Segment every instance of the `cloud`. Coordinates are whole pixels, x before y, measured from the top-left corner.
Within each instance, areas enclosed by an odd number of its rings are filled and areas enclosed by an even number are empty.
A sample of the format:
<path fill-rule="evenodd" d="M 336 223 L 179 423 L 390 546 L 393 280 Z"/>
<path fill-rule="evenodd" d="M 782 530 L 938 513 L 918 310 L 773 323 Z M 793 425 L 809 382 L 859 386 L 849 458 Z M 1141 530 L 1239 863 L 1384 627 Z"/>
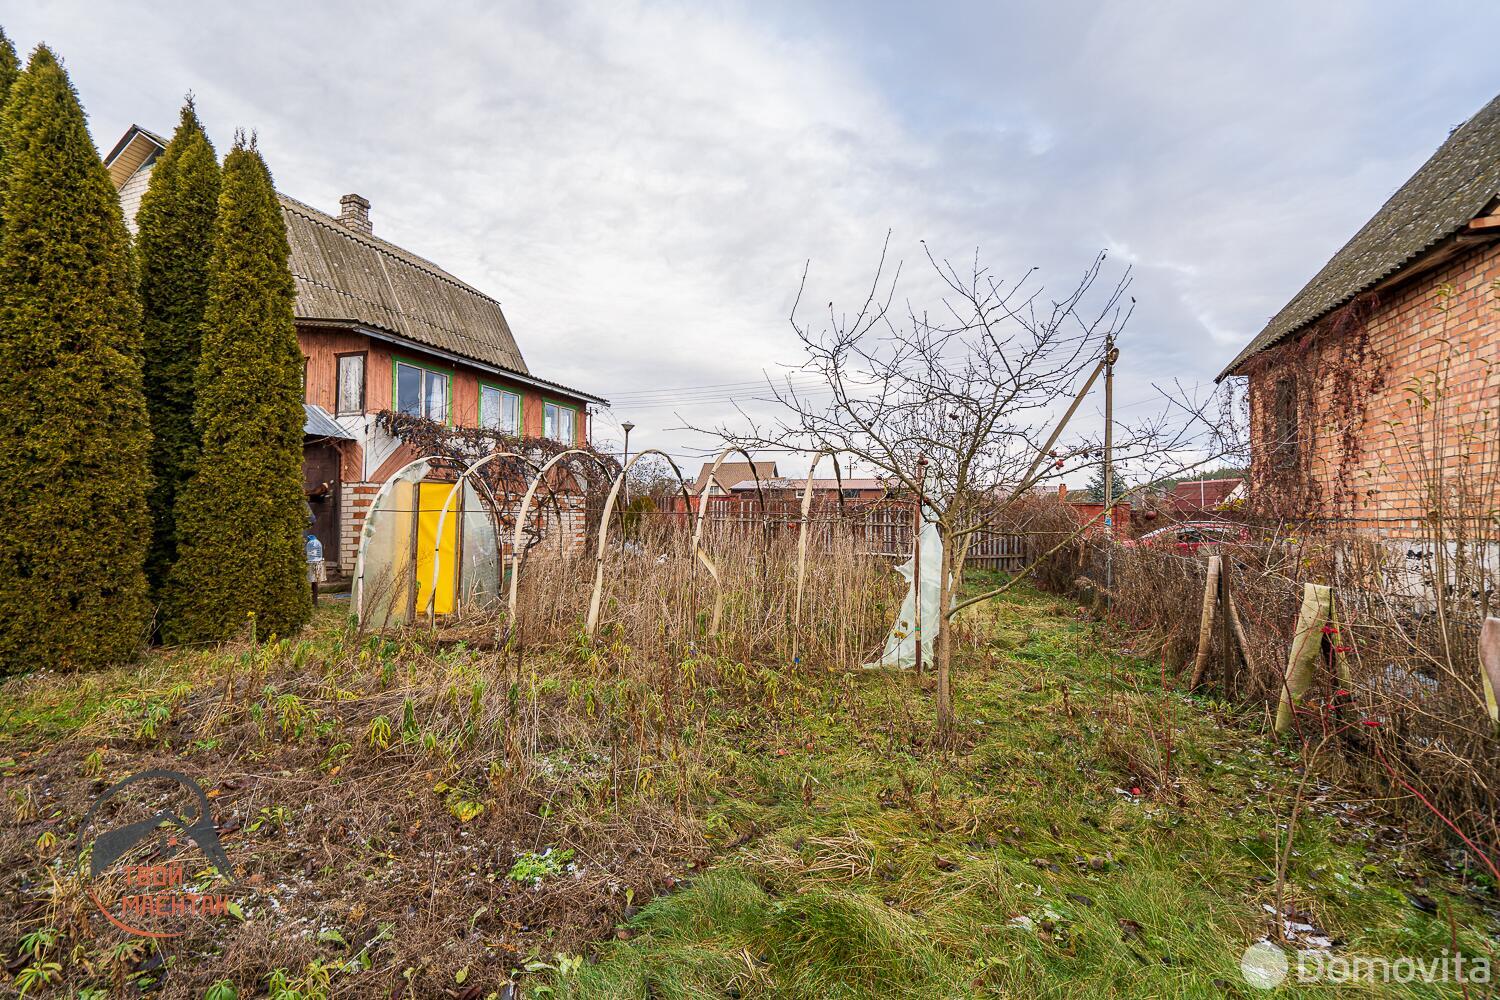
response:
<path fill-rule="evenodd" d="M 1207 381 L 1462 118 L 1490 96 L 1482 67 L 1452 59 L 1443 6 L 1417 31 L 1402 12 L 1328 5 L 1080 4 L 1018 5 L 592 4 L 98 4 L 34 3 L 7 15 L 7 30 L 24 47 L 46 39 L 64 55 L 105 149 L 132 121 L 164 131 L 190 88 L 222 150 L 235 126 L 254 128 L 283 191 L 330 211 L 348 190 L 370 197 L 375 230 L 500 298 L 533 372 L 601 394 L 638 400 L 597 423 L 604 439 L 620 418 L 639 425 L 631 440 L 687 454 L 706 443 L 640 393 L 672 387 L 742 383 L 797 355 L 786 317 L 805 260 L 813 261 L 809 300 L 853 305 L 868 283 L 884 234 L 914 266 L 924 239 L 939 253 L 965 259 L 976 249 L 1002 275 L 1039 264 L 1050 284 L 1068 284 L 1101 246 L 1135 267 L 1138 307 L 1121 372 L 1121 399 L 1149 397 L 1151 378 Z M 683 415 L 702 423 L 732 413 L 727 390 L 697 394 Z M 927 301 L 932 285 L 913 270 L 908 293 Z"/>

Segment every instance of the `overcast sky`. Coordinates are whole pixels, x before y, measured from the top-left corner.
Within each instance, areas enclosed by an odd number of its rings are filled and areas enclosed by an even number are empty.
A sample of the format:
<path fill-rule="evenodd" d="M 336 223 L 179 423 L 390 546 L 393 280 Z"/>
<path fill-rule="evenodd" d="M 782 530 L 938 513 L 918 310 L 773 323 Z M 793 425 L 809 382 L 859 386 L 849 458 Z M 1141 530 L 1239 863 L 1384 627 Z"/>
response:
<path fill-rule="evenodd" d="M 1134 266 L 1137 307 L 1123 350 L 1119 399 L 1127 406 L 1151 399 L 1153 381 L 1207 382 L 1458 124 L 1500 90 L 1492 60 L 1463 57 L 1484 4 L 1425 3 L 1419 20 L 1405 4 L 1132 2 L 1017 4 L 747 3 L 56 3 L 8 3 L 0 21 L 23 52 L 45 40 L 64 58 L 103 151 L 133 122 L 168 135 L 189 89 L 222 155 L 236 127 L 254 129 L 281 191 L 336 214 L 341 193 L 366 195 L 378 234 L 431 259 L 500 300 L 533 373 L 620 401 L 596 420 L 596 444 L 618 441 L 617 421 L 633 419 L 632 450 L 654 443 L 686 455 L 709 442 L 669 428 L 732 416 L 726 387 L 799 359 L 786 319 L 805 260 L 811 261 L 810 300 L 854 304 L 885 239 L 915 269 L 923 239 L 941 255 L 981 259 L 1002 275 L 1039 265 L 1050 286 L 1066 286 L 1099 248 Z"/>

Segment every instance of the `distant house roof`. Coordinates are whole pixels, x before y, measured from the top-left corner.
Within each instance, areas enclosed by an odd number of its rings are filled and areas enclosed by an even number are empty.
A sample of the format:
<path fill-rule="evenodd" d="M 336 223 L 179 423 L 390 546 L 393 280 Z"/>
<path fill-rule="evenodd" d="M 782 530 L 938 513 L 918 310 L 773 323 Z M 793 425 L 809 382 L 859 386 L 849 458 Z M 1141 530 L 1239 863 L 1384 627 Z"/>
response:
<path fill-rule="evenodd" d="M 882 490 L 886 488 L 886 483 L 878 478 L 846 478 L 841 480 L 834 478 L 816 478 L 811 481 L 814 491 L 843 489 L 848 490 Z M 807 478 L 783 477 L 762 480 L 760 486 L 765 489 L 784 490 L 794 489 L 800 491 L 807 486 Z M 735 483 L 730 489 L 734 492 L 755 492 L 757 482 L 752 478 Z"/>
<path fill-rule="evenodd" d="M 1500 193 L 1500 99 L 1499 95 L 1454 131 L 1432 156 L 1324 266 L 1217 377 L 1216 381 L 1235 373 L 1250 358 L 1326 315 L 1405 267 L 1480 216 Z"/>
<path fill-rule="evenodd" d="M 503 372 L 558 393 L 605 405 L 604 399 L 531 374 L 497 301 L 427 260 L 287 196 L 278 193 L 291 250 L 289 263 L 296 287 L 294 314 L 300 323 L 357 327 L 369 334 Z M 135 176 L 131 189 L 142 188 L 138 174 L 164 145 L 162 138 L 134 125 L 104 160 L 120 190 Z M 128 158 L 136 161 L 128 171 L 122 166 Z"/>
<path fill-rule="evenodd" d="M 320 406 L 304 402 L 305 417 L 304 436 L 312 437 L 357 440 L 355 435 L 337 423 L 327 411 Z"/>
<path fill-rule="evenodd" d="M 775 461 L 756 461 L 753 468 L 749 462 L 741 461 L 725 461 L 714 476 L 714 484 L 721 490 L 727 492 L 735 484 L 748 480 L 753 481 L 758 476 L 763 482 L 780 477 Z M 701 493 L 707 483 L 713 462 L 704 462 L 692 490 L 695 495 Z"/>
<path fill-rule="evenodd" d="M 1177 483 L 1167 498 L 1168 503 L 1179 512 L 1213 510 L 1242 493 L 1245 481 L 1242 477 L 1190 481 Z"/>

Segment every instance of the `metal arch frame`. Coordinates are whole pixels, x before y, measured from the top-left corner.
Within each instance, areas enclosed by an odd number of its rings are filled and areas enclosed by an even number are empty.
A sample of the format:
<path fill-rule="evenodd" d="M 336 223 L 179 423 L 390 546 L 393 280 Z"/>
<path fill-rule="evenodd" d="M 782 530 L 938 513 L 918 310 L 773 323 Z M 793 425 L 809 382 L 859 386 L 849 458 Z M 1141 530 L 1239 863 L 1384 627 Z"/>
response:
<path fill-rule="evenodd" d="M 770 532 L 768 515 L 763 487 L 754 459 L 745 449 L 738 446 L 732 446 L 723 450 L 714 460 L 700 492 L 693 541 L 694 553 L 705 563 L 715 582 L 715 601 L 710 634 L 717 634 L 721 622 L 723 599 L 721 582 L 717 570 L 701 545 L 701 535 L 707 509 L 706 500 L 718 470 L 729 455 L 737 453 L 746 459 L 756 483 L 756 489 L 762 516 L 763 530 L 762 560 L 769 548 Z"/>
<path fill-rule="evenodd" d="M 361 532 L 360 543 L 356 561 L 355 585 L 358 589 L 358 598 L 353 609 L 357 621 L 363 622 L 363 604 L 365 593 L 364 577 L 366 552 L 369 538 L 367 513 Z M 445 460 L 442 456 L 428 455 L 408 462 L 387 478 L 370 502 L 369 513 L 376 512 L 380 500 L 387 495 L 392 485 L 402 474 L 419 464 Z"/>
<path fill-rule="evenodd" d="M 448 515 L 466 480 L 496 458 L 513 458 L 528 466 L 534 467 L 525 456 L 512 452 L 497 452 L 490 454 L 469 466 L 456 480 L 440 512 L 433 547 L 433 568 L 428 603 L 416 614 L 427 614 L 429 623 L 433 622 L 436 593 L 442 563 L 441 544 Z M 498 506 L 492 493 L 486 485 L 486 492 L 490 494 L 491 503 Z"/>
<path fill-rule="evenodd" d="M 517 608 L 519 579 L 524 561 L 521 554 L 521 538 L 536 490 L 550 470 L 563 459 L 571 455 L 585 455 L 592 459 L 603 469 L 608 470 L 602 459 L 592 450 L 575 448 L 564 451 L 554 456 L 541 466 L 528 488 L 517 516 L 513 536 L 513 565 L 508 596 L 508 610 L 510 617 L 514 620 Z"/>
<path fill-rule="evenodd" d="M 647 448 L 628 460 L 615 480 L 605 502 L 599 524 L 595 563 L 594 581 L 586 625 L 586 635 L 591 640 L 595 635 L 601 604 L 604 575 L 605 554 L 607 550 L 609 518 L 631 467 L 646 455 L 659 455 L 667 460 L 678 477 L 682 495 L 689 508 L 691 494 L 687 487 L 684 475 L 670 455 L 658 449 Z M 718 579 L 716 568 L 705 558 L 706 563 L 716 583 Z"/>
<path fill-rule="evenodd" d="M 798 659 L 802 604 L 804 592 L 805 562 L 814 477 L 817 467 L 825 457 L 834 457 L 834 473 L 838 491 L 839 515 L 845 514 L 842 487 L 842 478 L 837 459 L 838 451 L 823 450 L 816 454 L 809 468 L 802 502 L 798 546 L 798 556 L 796 572 L 796 591 L 794 609 L 794 625 L 792 639 L 792 654 L 794 664 Z"/>

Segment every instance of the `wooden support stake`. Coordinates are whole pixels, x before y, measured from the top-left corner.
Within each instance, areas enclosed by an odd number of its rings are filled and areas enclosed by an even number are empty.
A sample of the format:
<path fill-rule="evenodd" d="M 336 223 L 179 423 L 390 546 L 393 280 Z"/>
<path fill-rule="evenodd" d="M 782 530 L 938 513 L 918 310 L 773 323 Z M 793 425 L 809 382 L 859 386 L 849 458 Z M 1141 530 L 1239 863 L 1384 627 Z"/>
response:
<path fill-rule="evenodd" d="M 1234 669 L 1234 649 L 1228 612 L 1228 600 L 1231 566 L 1229 559 L 1223 559 L 1221 563 L 1218 590 L 1218 606 L 1221 654 L 1221 682 L 1227 691 Z"/>
<path fill-rule="evenodd" d="M 1250 650 L 1250 645 L 1246 636 L 1232 591 L 1226 586 L 1225 610 L 1238 648 L 1247 668 L 1253 676 L 1255 672 L 1255 663 Z"/>
<path fill-rule="evenodd" d="M 1217 607 L 1222 558 L 1216 555 L 1209 558 L 1202 606 L 1198 644 L 1193 673 L 1190 680 L 1189 689 L 1196 689 L 1201 682 L 1207 666 L 1211 646 L 1212 630 Z"/>
<path fill-rule="evenodd" d="M 1500 691 L 1500 617 L 1486 617 L 1481 630 L 1479 649 L 1482 668 L 1482 679 L 1487 710 L 1493 721 L 1500 722 L 1500 705 L 1497 705 L 1497 691 Z"/>

